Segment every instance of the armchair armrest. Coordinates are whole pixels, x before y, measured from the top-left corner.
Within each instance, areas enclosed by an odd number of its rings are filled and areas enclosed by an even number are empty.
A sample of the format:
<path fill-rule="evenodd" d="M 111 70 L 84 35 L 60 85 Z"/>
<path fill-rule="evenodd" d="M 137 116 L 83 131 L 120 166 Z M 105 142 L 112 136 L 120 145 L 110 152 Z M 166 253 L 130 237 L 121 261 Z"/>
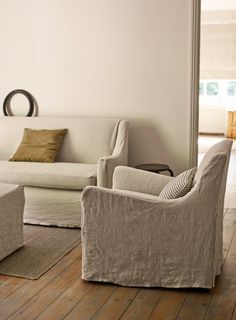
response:
<path fill-rule="evenodd" d="M 113 179 L 113 189 L 118 189 L 134 191 L 144 193 L 155 195 L 159 195 L 159 194 L 166 184 L 171 181 L 173 177 L 163 175 L 145 171 L 137 169 L 121 166 L 120 166 L 115 169 Z"/>
<path fill-rule="evenodd" d="M 128 161 L 128 121 L 121 120 L 119 124 L 117 137 L 115 147 L 112 154 L 113 155 L 101 157 L 98 161 L 97 178 L 97 186 L 102 187 L 111 188 L 112 186 L 112 179 L 114 170 L 116 166 L 121 165 L 127 165 Z"/>
<path fill-rule="evenodd" d="M 82 216 L 82 233 L 83 255 L 82 278 L 87 280 L 115 282 L 122 285 L 141 286 L 159 286 L 182 287 L 186 286 L 209 287 L 214 286 L 214 267 L 215 233 L 216 224 L 215 209 L 209 205 L 206 210 L 202 210 L 201 204 L 194 206 L 196 190 L 185 197 L 174 200 L 162 200 L 157 197 L 132 193 L 124 191 L 93 187 L 86 187 L 82 196 L 83 211 Z"/>

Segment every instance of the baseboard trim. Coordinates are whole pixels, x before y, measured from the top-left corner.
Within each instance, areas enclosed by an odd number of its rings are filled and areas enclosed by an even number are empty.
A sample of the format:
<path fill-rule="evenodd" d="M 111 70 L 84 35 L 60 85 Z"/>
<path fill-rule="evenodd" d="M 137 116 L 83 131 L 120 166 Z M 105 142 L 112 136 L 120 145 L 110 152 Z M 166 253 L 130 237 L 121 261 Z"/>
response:
<path fill-rule="evenodd" d="M 226 135 L 222 132 L 223 133 L 216 132 L 218 133 L 212 132 L 199 132 L 199 135 L 203 135 L 214 136 L 224 136 Z"/>

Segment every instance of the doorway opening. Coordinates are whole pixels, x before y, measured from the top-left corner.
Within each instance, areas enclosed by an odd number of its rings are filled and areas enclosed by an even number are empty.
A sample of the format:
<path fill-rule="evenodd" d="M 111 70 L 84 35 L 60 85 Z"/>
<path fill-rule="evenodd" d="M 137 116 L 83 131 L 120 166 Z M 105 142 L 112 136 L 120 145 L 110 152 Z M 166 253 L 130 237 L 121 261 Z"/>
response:
<path fill-rule="evenodd" d="M 234 139 L 229 168 L 227 186 L 226 207 L 236 208 L 236 111 L 236 1 L 228 0 L 201 0 L 201 33 L 200 56 L 200 72 L 199 95 L 199 121 L 198 158 L 199 162 L 212 145 L 223 139 L 228 138 Z"/>

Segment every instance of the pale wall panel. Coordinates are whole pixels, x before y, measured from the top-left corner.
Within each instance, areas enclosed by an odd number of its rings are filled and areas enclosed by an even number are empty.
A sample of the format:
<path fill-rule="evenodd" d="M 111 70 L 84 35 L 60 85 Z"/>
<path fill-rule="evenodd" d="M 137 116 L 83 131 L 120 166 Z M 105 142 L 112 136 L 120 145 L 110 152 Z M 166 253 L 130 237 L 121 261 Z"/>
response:
<path fill-rule="evenodd" d="M 1 41 L 0 62 L 0 104 L 9 91 L 18 88 L 29 90 L 37 100 L 39 108 L 39 116 L 90 116 L 127 118 L 131 120 L 129 164 L 133 165 L 144 162 L 154 162 L 169 163 L 176 173 L 188 167 L 189 155 L 189 122 L 191 74 L 192 24 L 192 1 L 186 0 L 178 1 L 172 0 L 42 0 L 0 0 L 0 37 Z"/>

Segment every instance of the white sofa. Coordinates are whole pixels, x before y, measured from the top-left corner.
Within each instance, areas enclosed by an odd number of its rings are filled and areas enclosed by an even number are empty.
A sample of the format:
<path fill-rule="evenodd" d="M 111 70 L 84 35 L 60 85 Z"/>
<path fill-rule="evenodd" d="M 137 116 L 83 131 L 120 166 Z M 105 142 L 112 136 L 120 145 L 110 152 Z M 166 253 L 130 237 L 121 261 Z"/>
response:
<path fill-rule="evenodd" d="M 114 169 L 117 165 L 127 165 L 128 147 L 128 121 L 117 119 L 90 118 L 74 117 L 0 117 L 0 182 L 5 183 L 24 185 L 25 197 L 24 223 L 51 225 L 70 227 L 80 227 L 81 201 L 81 193 L 85 186 L 91 185 L 110 188 L 112 185 L 112 177 Z M 24 128 L 41 129 L 52 129 L 67 128 L 68 130 L 56 162 L 52 163 L 26 162 L 12 162 L 8 160 L 16 150 L 22 139 Z"/>

